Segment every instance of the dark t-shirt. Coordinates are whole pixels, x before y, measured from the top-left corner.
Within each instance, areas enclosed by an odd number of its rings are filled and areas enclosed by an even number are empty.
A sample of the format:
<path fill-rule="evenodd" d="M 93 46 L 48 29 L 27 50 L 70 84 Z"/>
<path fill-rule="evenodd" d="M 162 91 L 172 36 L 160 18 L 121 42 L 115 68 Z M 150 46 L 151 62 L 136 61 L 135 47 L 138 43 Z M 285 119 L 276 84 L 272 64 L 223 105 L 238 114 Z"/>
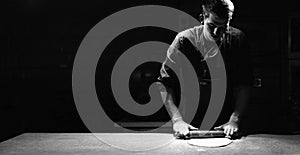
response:
<path fill-rule="evenodd" d="M 241 85 L 251 85 L 252 81 L 252 73 L 249 54 L 247 50 L 248 49 L 245 34 L 237 28 L 230 27 L 224 38 L 219 44 L 209 39 L 203 30 L 203 25 L 201 25 L 181 32 L 178 34 L 171 45 L 168 50 L 166 59 L 163 64 L 160 73 L 162 81 L 166 87 L 177 88 L 174 76 L 176 75 L 170 71 L 178 69 L 177 73 L 186 74 L 182 77 L 188 77 L 187 73 L 182 73 L 182 70 L 187 70 L 186 66 L 191 64 L 182 63 L 182 57 L 185 56 L 190 62 L 192 64 L 197 76 L 200 88 L 200 98 L 197 112 L 191 124 L 197 127 L 200 126 L 206 112 L 211 96 L 211 85 L 214 80 L 218 80 L 218 76 L 211 77 L 211 68 L 218 67 L 224 64 L 226 71 L 226 84 L 227 84 L 224 104 L 215 126 L 220 125 L 227 122 L 232 114 L 235 102 L 234 89 L 235 88 Z M 185 88 L 181 91 L 182 95 L 189 88 Z M 224 63 L 220 63 L 222 59 Z M 187 102 L 187 106 L 189 106 Z"/>

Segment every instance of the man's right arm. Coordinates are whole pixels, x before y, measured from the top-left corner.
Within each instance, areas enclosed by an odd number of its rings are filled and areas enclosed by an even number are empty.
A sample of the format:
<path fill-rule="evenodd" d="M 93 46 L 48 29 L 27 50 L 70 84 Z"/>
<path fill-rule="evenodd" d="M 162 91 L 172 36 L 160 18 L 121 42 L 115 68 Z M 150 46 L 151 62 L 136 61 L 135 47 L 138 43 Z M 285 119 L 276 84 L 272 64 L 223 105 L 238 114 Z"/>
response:
<path fill-rule="evenodd" d="M 173 131 L 174 131 L 176 136 L 180 137 L 182 136 L 186 136 L 189 132 L 190 129 L 198 129 L 189 124 L 184 121 L 180 112 L 176 105 L 174 103 L 174 93 L 172 89 L 173 88 L 169 88 L 162 85 L 160 85 L 160 91 L 162 98 L 164 104 L 171 118 L 173 126 Z"/>
<path fill-rule="evenodd" d="M 178 57 L 178 40 L 177 36 L 169 48 L 167 52 L 167 56 L 165 61 L 163 62 L 162 67 L 160 71 L 160 81 L 164 84 L 160 85 L 160 93 L 164 104 L 171 118 L 173 126 L 174 133 L 180 136 L 184 135 L 184 136 L 188 134 L 189 133 L 189 129 L 196 129 L 196 128 L 190 125 L 185 122 L 184 121 L 180 112 L 175 103 L 176 101 L 175 102 L 174 84 L 170 78 L 171 78 L 168 72 L 171 68 L 168 67 L 172 67 L 173 69 L 177 69 L 177 73 L 181 73 L 182 71 L 181 70 L 182 66 L 180 66 L 180 61 Z"/>
<path fill-rule="evenodd" d="M 172 88 L 169 88 L 164 86 L 160 86 L 160 91 L 162 98 L 163 102 L 167 109 L 171 118 L 173 124 L 178 121 L 181 121 L 182 119 L 182 117 L 180 113 L 178 108 L 177 107 L 174 103 L 174 93 Z"/>

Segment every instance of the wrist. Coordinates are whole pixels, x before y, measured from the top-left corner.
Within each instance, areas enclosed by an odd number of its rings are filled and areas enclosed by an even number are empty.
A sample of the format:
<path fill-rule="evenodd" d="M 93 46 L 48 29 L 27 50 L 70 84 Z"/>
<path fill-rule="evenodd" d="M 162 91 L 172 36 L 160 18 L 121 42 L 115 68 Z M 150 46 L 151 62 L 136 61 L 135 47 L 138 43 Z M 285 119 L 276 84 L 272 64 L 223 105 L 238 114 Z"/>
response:
<path fill-rule="evenodd" d="M 176 117 L 172 118 L 172 120 L 173 124 L 180 121 L 184 121 L 183 120 L 181 116 L 180 117 Z"/>
<path fill-rule="evenodd" d="M 228 121 L 238 123 L 240 122 L 240 117 L 237 115 L 231 115 L 230 120 Z"/>

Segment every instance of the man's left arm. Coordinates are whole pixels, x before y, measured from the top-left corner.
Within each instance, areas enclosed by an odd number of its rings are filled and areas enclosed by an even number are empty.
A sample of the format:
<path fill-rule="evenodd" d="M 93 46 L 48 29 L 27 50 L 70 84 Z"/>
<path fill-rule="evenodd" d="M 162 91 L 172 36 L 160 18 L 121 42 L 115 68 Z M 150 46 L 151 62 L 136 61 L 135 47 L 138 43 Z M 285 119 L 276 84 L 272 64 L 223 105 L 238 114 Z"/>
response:
<path fill-rule="evenodd" d="M 225 134 L 228 136 L 232 135 L 233 133 L 238 131 L 239 129 L 240 123 L 249 102 L 250 96 L 250 91 L 252 83 L 253 78 L 252 71 L 252 67 L 250 59 L 250 56 L 247 49 L 249 49 L 248 46 L 244 33 L 241 33 L 240 38 L 240 47 L 238 51 L 240 52 L 238 55 L 238 62 L 237 62 L 239 66 L 237 71 L 236 72 L 239 76 L 238 80 L 236 81 L 238 84 L 234 89 L 234 95 L 235 99 L 234 110 L 230 117 L 228 122 L 220 126 L 215 128 L 216 129 L 223 129 Z"/>
<path fill-rule="evenodd" d="M 237 126 L 232 129 L 227 129 L 229 130 L 227 134 L 228 134 L 232 135 L 234 131 L 235 132 L 238 131 L 240 122 L 242 117 L 243 117 L 244 113 L 245 110 L 249 102 L 250 94 L 250 86 L 246 85 L 242 85 L 236 88 L 235 89 L 235 100 L 236 98 L 234 110 L 230 117 L 229 122 L 235 123 L 236 125 Z"/>
<path fill-rule="evenodd" d="M 223 129 L 225 134 L 229 137 L 239 130 L 240 121 L 244 114 L 244 112 L 249 102 L 250 86 L 243 85 L 235 89 L 236 99 L 234 110 L 230 117 L 228 122 L 220 126 L 215 128 L 216 129 Z"/>

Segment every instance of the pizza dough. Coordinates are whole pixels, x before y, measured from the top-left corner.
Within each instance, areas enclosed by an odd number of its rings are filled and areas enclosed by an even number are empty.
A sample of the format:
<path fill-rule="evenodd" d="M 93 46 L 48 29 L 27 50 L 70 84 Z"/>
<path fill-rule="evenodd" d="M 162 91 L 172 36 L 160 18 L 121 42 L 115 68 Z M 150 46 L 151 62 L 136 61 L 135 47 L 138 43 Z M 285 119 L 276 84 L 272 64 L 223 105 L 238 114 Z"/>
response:
<path fill-rule="evenodd" d="M 197 139 L 193 139 L 187 140 L 187 143 L 191 145 L 205 147 L 220 147 L 229 145 L 233 141 L 227 138 L 199 138 Z"/>

